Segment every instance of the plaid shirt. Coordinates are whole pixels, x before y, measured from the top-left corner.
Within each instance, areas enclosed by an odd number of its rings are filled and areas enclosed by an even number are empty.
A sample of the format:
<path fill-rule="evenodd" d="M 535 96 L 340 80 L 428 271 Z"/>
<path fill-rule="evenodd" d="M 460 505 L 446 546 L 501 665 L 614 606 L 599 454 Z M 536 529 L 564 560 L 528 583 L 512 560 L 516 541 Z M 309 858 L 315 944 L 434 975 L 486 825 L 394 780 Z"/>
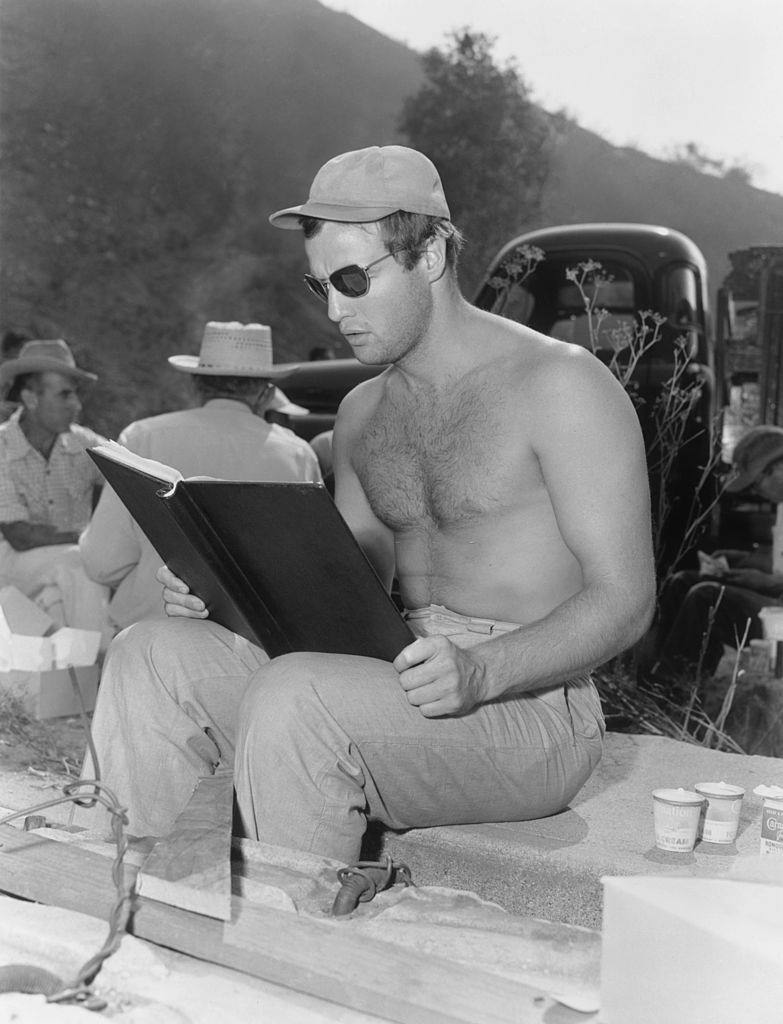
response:
<path fill-rule="evenodd" d="M 80 531 L 88 524 L 92 509 L 93 488 L 103 483 L 102 475 L 85 452 L 85 448 L 106 441 L 101 436 L 86 428 L 73 424 L 69 430 L 58 436 L 47 461 L 29 442 L 19 425 L 20 410 L 0 426 L 0 523 L 21 521 L 49 525 L 61 531 Z"/>

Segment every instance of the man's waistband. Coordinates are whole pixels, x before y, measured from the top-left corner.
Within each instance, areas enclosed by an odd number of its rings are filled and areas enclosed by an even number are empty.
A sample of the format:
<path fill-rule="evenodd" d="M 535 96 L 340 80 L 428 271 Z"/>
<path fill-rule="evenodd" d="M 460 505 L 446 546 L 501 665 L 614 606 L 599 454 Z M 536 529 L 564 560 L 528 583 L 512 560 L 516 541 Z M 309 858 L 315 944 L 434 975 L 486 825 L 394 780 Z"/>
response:
<path fill-rule="evenodd" d="M 440 605 L 430 605 L 421 608 L 405 610 L 403 617 L 410 623 L 415 624 L 421 628 L 444 626 L 453 626 L 460 631 L 470 632 L 490 636 L 511 631 L 520 628 L 519 623 L 468 616 L 460 614 Z"/>

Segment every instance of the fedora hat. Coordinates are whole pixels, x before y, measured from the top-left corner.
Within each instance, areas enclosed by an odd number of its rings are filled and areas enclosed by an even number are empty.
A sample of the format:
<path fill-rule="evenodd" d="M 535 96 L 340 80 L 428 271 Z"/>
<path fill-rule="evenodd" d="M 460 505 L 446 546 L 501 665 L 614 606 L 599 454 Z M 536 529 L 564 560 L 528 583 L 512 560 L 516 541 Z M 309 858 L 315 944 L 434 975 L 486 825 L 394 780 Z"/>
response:
<path fill-rule="evenodd" d="M 67 343 L 61 339 L 51 340 L 30 340 L 23 345 L 16 357 L 0 363 L 0 394 L 5 394 L 17 377 L 24 374 L 42 372 L 57 372 L 79 380 L 94 381 L 98 379 L 97 375 L 79 368 Z"/>
<path fill-rule="evenodd" d="M 752 428 L 737 442 L 732 459 L 735 474 L 728 482 L 726 490 L 733 493 L 744 490 L 754 484 L 769 465 L 779 459 L 783 459 L 783 428 L 771 425 L 763 425 Z"/>
<path fill-rule="evenodd" d="M 273 364 L 272 336 L 270 327 L 258 323 L 244 324 L 237 322 L 208 322 L 204 330 L 199 355 L 175 355 L 168 358 L 170 365 L 180 371 L 199 375 L 254 377 L 269 379 L 289 376 L 295 367 L 289 364 L 282 368 L 275 368 Z"/>

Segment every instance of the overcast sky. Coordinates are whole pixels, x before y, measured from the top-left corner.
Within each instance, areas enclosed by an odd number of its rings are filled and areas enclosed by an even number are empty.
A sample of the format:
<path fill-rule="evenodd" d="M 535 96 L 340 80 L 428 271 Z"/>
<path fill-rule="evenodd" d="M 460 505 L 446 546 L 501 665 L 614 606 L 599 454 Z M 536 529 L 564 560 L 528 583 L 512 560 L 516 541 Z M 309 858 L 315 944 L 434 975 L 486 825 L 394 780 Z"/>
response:
<path fill-rule="evenodd" d="M 669 157 L 675 148 L 693 140 L 708 156 L 749 168 L 756 186 L 783 194 L 783 0 L 325 0 L 325 5 L 347 13 L 418 51 L 445 44 L 448 31 L 466 26 L 497 38 L 494 52 L 499 63 L 513 57 L 536 102 L 549 110 L 564 109 L 584 126 L 617 145 L 633 145 L 655 156 Z"/>

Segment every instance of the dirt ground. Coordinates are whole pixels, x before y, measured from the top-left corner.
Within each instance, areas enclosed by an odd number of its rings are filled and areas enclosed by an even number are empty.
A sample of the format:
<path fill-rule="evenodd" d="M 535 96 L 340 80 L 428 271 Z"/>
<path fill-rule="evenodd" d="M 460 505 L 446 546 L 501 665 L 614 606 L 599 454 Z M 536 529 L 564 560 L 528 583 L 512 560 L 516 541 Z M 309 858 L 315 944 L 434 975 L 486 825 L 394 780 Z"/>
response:
<path fill-rule="evenodd" d="M 57 797 L 64 785 L 78 778 L 86 746 L 84 727 L 79 716 L 36 721 L 26 713 L 18 700 L 0 693 L 0 818 L 4 810 L 23 810 Z M 68 804 L 42 812 L 53 820 L 67 821 Z"/>

